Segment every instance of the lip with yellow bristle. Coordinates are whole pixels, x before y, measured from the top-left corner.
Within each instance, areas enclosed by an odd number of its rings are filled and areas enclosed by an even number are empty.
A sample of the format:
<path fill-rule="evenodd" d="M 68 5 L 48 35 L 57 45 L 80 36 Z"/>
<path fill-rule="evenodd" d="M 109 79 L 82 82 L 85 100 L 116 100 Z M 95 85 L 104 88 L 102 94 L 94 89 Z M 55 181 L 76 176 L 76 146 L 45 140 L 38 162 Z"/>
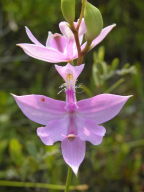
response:
<path fill-rule="evenodd" d="M 68 73 L 66 77 L 66 80 L 69 81 L 73 80 L 73 75 L 70 73 Z"/>

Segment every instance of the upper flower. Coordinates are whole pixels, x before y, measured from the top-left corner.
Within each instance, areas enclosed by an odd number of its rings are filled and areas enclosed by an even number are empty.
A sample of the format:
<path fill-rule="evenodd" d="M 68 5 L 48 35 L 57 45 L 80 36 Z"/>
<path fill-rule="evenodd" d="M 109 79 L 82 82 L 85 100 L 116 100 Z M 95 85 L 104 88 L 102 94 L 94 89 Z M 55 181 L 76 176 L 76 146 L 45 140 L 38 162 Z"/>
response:
<path fill-rule="evenodd" d="M 20 46 L 23 49 L 25 53 L 34 58 L 48 62 L 52 63 L 67 62 L 68 62 L 77 58 L 78 56 L 76 45 L 75 41 L 74 36 L 67 22 L 61 22 L 59 25 L 60 30 L 62 34 L 58 34 L 58 33 L 53 34 L 49 31 L 48 36 L 46 43 L 46 45 L 41 44 L 34 36 L 28 28 L 26 26 L 26 32 L 29 38 L 33 43 L 34 44 L 22 43 L 16 45 Z M 99 44 L 115 26 L 115 24 L 103 28 L 101 32 L 93 41 L 91 47 L 92 48 Z M 81 46 L 82 51 L 86 46 L 86 42 L 82 44 L 84 34 L 86 33 L 86 28 L 85 24 L 84 19 L 83 19 L 80 25 L 79 32 L 79 39 Z M 78 22 L 74 22 L 75 27 L 77 26 Z"/>
<path fill-rule="evenodd" d="M 77 174 L 78 169 L 85 156 L 85 140 L 93 144 L 93 145 L 97 145 L 101 143 L 106 131 L 102 124 L 108 121 L 117 115 L 120 111 L 130 96 L 122 96 L 110 94 L 103 94 L 95 96 L 91 98 L 82 100 L 77 102 L 75 94 L 75 85 L 77 79 L 84 67 L 84 65 L 82 65 L 75 67 L 69 64 L 63 67 L 55 65 L 57 71 L 61 75 L 65 82 L 66 102 L 57 100 L 41 95 L 31 95 L 19 96 L 13 95 L 18 105 L 24 114 L 30 119 L 35 122 L 43 125 L 43 127 L 39 127 L 37 130 L 38 135 L 44 144 L 49 145 L 53 145 L 56 141 L 61 141 L 62 153 L 65 161 L 73 170 Z"/>

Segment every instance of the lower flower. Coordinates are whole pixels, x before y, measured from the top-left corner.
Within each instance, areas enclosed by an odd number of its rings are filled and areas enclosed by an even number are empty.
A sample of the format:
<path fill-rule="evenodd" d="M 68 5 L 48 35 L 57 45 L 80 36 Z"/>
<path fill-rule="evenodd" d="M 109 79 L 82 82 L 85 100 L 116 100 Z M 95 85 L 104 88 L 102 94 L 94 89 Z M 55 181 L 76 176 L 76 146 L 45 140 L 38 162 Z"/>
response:
<path fill-rule="evenodd" d="M 65 94 L 66 92 L 66 102 L 57 100 L 41 95 L 31 95 L 19 96 L 13 95 L 16 102 L 24 114 L 31 120 L 45 126 L 37 128 L 37 134 L 45 145 L 53 145 L 56 141 L 61 141 L 61 146 L 63 157 L 66 163 L 71 167 L 75 174 L 77 174 L 79 167 L 83 160 L 85 156 L 85 142 L 88 141 L 94 145 L 98 145 L 101 143 L 106 131 L 102 124 L 110 120 L 118 114 L 126 102 L 131 96 L 122 96 L 111 94 L 104 94 L 98 95 L 88 99 L 81 100 L 77 102 L 75 94 L 75 84 L 78 77 L 83 69 L 84 65 L 77 66 L 75 67 L 69 64 L 68 63 L 65 67 L 55 66 L 60 75 L 62 76 L 66 83 Z"/>

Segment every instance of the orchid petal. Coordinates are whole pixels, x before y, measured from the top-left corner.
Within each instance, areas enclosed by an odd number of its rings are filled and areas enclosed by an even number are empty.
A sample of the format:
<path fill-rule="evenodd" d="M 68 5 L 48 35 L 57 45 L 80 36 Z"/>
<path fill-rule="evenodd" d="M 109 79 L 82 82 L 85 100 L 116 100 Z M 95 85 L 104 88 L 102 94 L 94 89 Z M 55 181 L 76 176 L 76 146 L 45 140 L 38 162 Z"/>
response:
<path fill-rule="evenodd" d="M 46 42 L 46 47 L 50 47 L 50 42 L 53 35 L 51 31 L 48 31 L 48 36 Z"/>
<path fill-rule="evenodd" d="M 83 121 L 82 122 L 82 118 L 80 121 L 79 119 L 77 123 L 78 127 L 78 134 L 81 140 L 85 141 L 89 141 L 90 142 L 94 145 L 98 145 L 102 142 L 103 136 L 104 136 L 106 131 L 104 127 L 102 126 L 100 126 L 96 125 L 95 121 L 89 120 L 88 119 Z"/>
<path fill-rule="evenodd" d="M 113 24 L 111 25 L 110 25 L 102 29 L 101 33 L 92 41 L 91 48 L 90 50 L 100 43 L 108 34 L 116 25 L 117 24 Z M 86 41 L 81 47 L 82 51 L 85 47 L 86 45 Z"/>
<path fill-rule="evenodd" d="M 81 21 L 81 23 L 79 29 L 79 35 L 84 35 L 86 32 L 86 27 L 84 19 L 84 17 Z"/>
<path fill-rule="evenodd" d="M 96 124 L 101 124 L 106 122 L 110 120 L 116 116 L 120 111 L 124 105 L 131 96 L 122 96 L 111 94 L 100 94 L 102 95 L 98 95 L 89 99 L 85 99 L 78 102 L 77 104 L 79 108 L 78 109 L 79 115 L 80 117 L 94 120 Z"/>
<path fill-rule="evenodd" d="M 64 117 L 66 113 L 65 112 L 65 102 L 57 100 L 52 99 L 48 97 L 41 95 L 29 95 L 19 96 L 13 95 L 14 98 L 16 102 L 26 117 L 35 122 L 43 125 L 47 125 L 50 120 L 52 120 L 59 119 Z"/>
<path fill-rule="evenodd" d="M 74 36 L 70 28 L 68 23 L 66 22 L 60 22 L 59 27 L 62 33 L 67 39 L 67 43 L 65 49 L 65 54 L 69 59 L 70 60 L 76 59 L 74 57 L 75 54 L 76 56 L 77 50 L 75 41 Z"/>
<path fill-rule="evenodd" d="M 61 23 L 60 21 L 59 26 L 61 33 L 69 39 L 73 39 L 72 38 L 74 39 L 74 36 L 69 26 L 69 23 L 68 23 L 64 21 L 62 22 Z M 86 26 L 84 21 L 84 17 L 81 21 L 81 23 L 79 27 L 79 36 L 84 35 L 86 32 Z M 77 25 L 79 21 L 79 20 L 76 22 L 74 22 L 74 26 L 77 27 Z"/>
<path fill-rule="evenodd" d="M 31 41 L 35 44 L 41 46 L 43 46 L 34 36 L 30 30 L 26 25 L 25 28 L 25 29 L 28 36 Z"/>
<path fill-rule="evenodd" d="M 83 160 L 85 155 L 85 142 L 80 140 L 78 137 L 77 137 L 72 140 L 70 140 L 67 138 L 63 140 L 61 145 L 63 157 L 65 161 L 72 169 L 76 175 L 77 175 L 77 174 L 79 167 Z"/>
<path fill-rule="evenodd" d="M 91 46 L 92 48 L 99 44 L 108 34 L 116 25 L 117 24 L 112 24 L 112 25 L 105 27 L 101 32 L 98 37 L 96 37 L 93 41 Z"/>
<path fill-rule="evenodd" d="M 74 39 L 74 36 L 70 28 L 68 23 L 64 21 L 62 22 L 61 23 L 60 21 L 59 26 L 61 33 L 69 39 Z"/>
<path fill-rule="evenodd" d="M 77 52 L 76 43 L 75 45 L 75 40 L 73 39 L 67 39 L 67 43 L 65 49 L 65 54 L 68 59 L 69 57 L 69 61 L 76 59 L 73 57 L 75 56 Z"/>
<path fill-rule="evenodd" d="M 85 23 L 84 18 L 83 18 L 80 25 L 79 30 L 78 34 L 79 32 L 79 36 L 80 46 L 82 43 L 84 35 L 86 32 L 86 27 Z"/>
<path fill-rule="evenodd" d="M 53 145 L 55 142 L 65 140 L 63 139 L 67 137 L 66 136 L 68 129 L 68 122 L 69 122 L 67 117 L 57 120 L 52 120 L 48 123 L 46 127 L 41 127 L 37 128 L 37 134 L 40 138 L 42 142 L 46 145 Z"/>
<path fill-rule="evenodd" d="M 78 33 L 80 45 L 82 43 L 84 34 L 86 33 L 86 27 L 85 23 L 84 18 L 82 18 L 79 28 Z M 76 28 L 79 22 L 79 18 L 76 23 L 75 21 L 74 24 L 75 28 Z"/>
<path fill-rule="evenodd" d="M 66 37 L 61 35 L 61 34 L 56 33 L 54 34 L 49 34 L 48 38 L 47 42 L 48 40 L 47 44 L 48 46 L 55 49 L 60 52 L 64 52 L 67 44 L 67 40 Z"/>
<path fill-rule="evenodd" d="M 19 46 L 23 49 L 26 54 L 34 58 L 48 62 L 54 63 L 58 62 L 62 62 L 67 61 L 67 59 L 63 54 L 56 50 L 52 48 L 41 46 L 36 45 L 32 44 L 23 43 L 21 44 L 16 44 Z"/>
<path fill-rule="evenodd" d="M 70 59 L 71 60 L 75 59 L 75 57 L 76 59 L 78 55 L 75 41 L 74 36 L 70 28 L 68 23 L 66 22 L 60 22 L 59 26 L 60 30 L 63 34 L 66 38 L 67 36 L 68 41 L 66 49 L 66 54 Z M 86 33 L 86 28 L 85 24 L 84 19 L 82 19 L 79 29 L 79 38 L 80 44 L 82 43 L 84 34 Z M 76 22 L 74 22 L 74 25 L 76 28 L 79 20 Z"/>
<path fill-rule="evenodd" d="M 84 67 L 84 64 L 82 64 L 78 66 L 72 66 L 72 65 L 68 63 L 66 66 L 61 66 L 55 65 L 55 67 L 58 72 L 66 82 L 67 78 L 67 74 L 72 74 L 74 79 L 75 80 L 76 80 L 82 71 Z"/>

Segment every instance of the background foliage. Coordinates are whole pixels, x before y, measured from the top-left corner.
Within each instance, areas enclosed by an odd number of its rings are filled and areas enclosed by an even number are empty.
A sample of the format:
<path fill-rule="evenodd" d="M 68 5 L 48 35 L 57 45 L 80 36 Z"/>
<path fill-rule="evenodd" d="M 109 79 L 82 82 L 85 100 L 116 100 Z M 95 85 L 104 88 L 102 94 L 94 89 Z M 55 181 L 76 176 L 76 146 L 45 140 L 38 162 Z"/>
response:
<path fill-rule="evenodd" d="M 103 15 L 105 26 L 117 22 L 117 26 L 99 46 L 87 56 L 85 69 L 80 78 L 78 84 L 82 83 L 77 94 L 78 99 L 84 98 L 105 92 L 125 95 L 134 94 L 133 99 L 132 97 L 119 116 L 105 125 L 107 132 L 103 143 L 99 146 L 94 146 L 87 144 L 87 150 L 86 159 L 80 168 L 78 180 L 74 178 L 73 184 L 86 183 L 90 186 L 88 191 L 95 192 L 140 192 L 144 191 L 144 122 L 144 73 L 143 63 L 144 59 L 143 55 L 144 49 L 144 27 L 143 23 L 144 17 L 144 2 L 140 0 L 135 1 L 131 0 L 113 0 L 109 1 L 105 0 L 89 1 L 99 7 Z M 18 0 L 0 0 L 0 180 L 15 180 L 20 181 L 43 182 L 57 184 L 64 184 L 66 175 L 66 167 L 60 153 L 59 143 L 51 147 L 44 146 L 36 135 L 36 129 L 38 125 L 28 120 L 23 115 L 18 108 L 10 95 L 11 92 L 19 95 L 35 93 L 36 94 L 44 94 L 57 99 L 64 99 L 64 93 L 58 95 L 59 89 L 58 87 L 63 83 L 61 78 L 56 73 L 52 65 L 26 56 L 15 44 L 22 42 L 29 42 L 24 30 L 26 24 L 44 44 L 47 37 L 48 30 L 54 32 L 59 31 L 57 23 L 63 20 L 60 8 L 60 0 L 26 0 L 22 1 Z M 47 191 L 43 189 L 28 189 L 22 188 L 22 192 L 29 191 Z M 0 191 L 11 191 L 12 187 L 0 187 Z M 77 10 L 80 10 L 80 1 L 77 1 Z M 13 189 L 16 192 L 20 189 L 14 188 Z"/>

